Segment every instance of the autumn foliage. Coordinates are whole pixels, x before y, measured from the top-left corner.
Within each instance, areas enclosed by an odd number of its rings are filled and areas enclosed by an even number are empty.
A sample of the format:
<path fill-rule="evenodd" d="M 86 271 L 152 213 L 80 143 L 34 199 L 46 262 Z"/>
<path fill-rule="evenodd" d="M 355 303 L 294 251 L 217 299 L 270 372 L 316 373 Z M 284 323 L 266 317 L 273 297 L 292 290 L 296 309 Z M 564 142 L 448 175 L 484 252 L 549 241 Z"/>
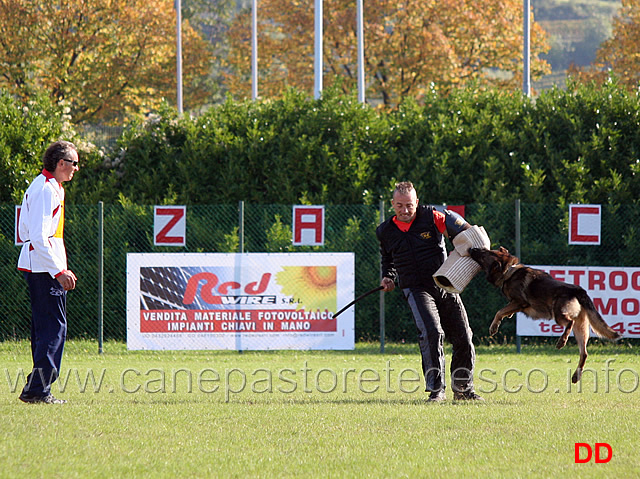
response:
<path fill-rule="evenodd" d="M 522 84 L 523 44 L 523 10 L 521 0 L 489 0 L 481 2 L 466 0 L 415 0 L 407 1 L 372 0 L 364 2 L 364 35 L 367 96 L 376 98 L 388 105 L 398 104 L 408 96 L 419 99 L 429 90 L 432 83 L 444 91 L 473 82 L 482 86 L 490 85 L 517 88 Z M 265 97 L 278 96 L 287 85 L 309 91 L 313 90 L 314 0 L 260 0 L 258 15 L 259 93 Z M 354 0 L 325 0 L 323 5 L 324 17 L 324 83 L 328 86 L 340 80 L 344 90 L 354 90 L 357 76 L 356 53 L 356 5 Z M 244 12 L 236 18 L 229 32 L 231 47 L 227 80 L 230 90 L 237 96 L 248 96 L 251 88 L 250 71 L 251 46 L 250 12 Z M 537 56 L 549 50 L 546 35 L 539 25 L 532 21 L 531 36 L 531 71 L 533 79 L 551 71 L 549 65 Z"/>
<path fill-rule="evenodd" d="M 618 84 L 632 89 L 637 88 L 640 80 L 640 60 L 638 53 L 640 46 L 640 0 L 622 0 L 622 6 L 613 20 L 613 33 L 612 37 L 603 42 L 597 52 L 595 61 L 589 68 L 579 68 L 573 65 L 569 70 L 570 74 L 582 82 L 589 81 L 601 83 L 607 80 L 611 74 L 615 75 Z"/>
<path fill-rule="evenodd" d="M 176 14 L 171 1 L 160 0 L 0 0 L 0 57 L 2 61 L 0 72 L 0 88 L 27 99 L 36 90 L 44 89 L 56 101 L 65 101 L 68 105 L 74 122 L 119 120 L 133 113 L 149 111 L 165 99 L 174 104 L 176 96 Z M 209 46 L 188 23 L 183 23 L 184 105 L 196 106 L 202 102 L 207 92 L 201 87 L 209 72 L 211 57 L 207 53 Z"/>

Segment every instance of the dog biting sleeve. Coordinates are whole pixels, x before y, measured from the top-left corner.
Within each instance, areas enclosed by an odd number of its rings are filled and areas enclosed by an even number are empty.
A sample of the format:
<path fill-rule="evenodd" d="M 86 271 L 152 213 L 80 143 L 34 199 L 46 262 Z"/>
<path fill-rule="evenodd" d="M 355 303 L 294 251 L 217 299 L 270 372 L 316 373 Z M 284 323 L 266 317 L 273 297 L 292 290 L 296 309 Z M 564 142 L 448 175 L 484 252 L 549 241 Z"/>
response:
<path fill-rule="evenodd" d="M 440 268 L 433 276 L 437 285 L 446 290 L 453 293 L 458 293 L 462 292 L 472 279 L 481 269 L 480 265 L 471 258 L 468 254 L 468 249 L 472 247 L 476 247 L 488 249 L 490 245 L 490 240 L 483 227 L 474 225 L 455 238 L 453 241 L 454 249 Z"/>

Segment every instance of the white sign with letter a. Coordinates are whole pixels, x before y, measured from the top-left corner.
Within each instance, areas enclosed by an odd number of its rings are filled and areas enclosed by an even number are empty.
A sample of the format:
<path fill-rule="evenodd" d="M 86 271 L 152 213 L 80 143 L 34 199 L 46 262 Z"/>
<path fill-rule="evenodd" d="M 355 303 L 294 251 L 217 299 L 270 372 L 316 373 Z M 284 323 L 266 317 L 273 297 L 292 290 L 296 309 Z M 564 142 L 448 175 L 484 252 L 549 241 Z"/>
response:
<path fill-rule="evenodd" d="M 325 214 L 323 205 L 317 206 L 293 205 L 293 246 L 324 246 L 324 222 Z"/>

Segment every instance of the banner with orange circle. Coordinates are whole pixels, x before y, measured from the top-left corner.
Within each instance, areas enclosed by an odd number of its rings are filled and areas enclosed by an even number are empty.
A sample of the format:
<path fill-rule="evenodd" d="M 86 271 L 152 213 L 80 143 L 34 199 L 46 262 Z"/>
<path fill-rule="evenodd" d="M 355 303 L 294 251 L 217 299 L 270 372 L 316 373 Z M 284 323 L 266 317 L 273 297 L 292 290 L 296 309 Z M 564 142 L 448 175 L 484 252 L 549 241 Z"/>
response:
<path fill-rule="evenodd" d="M 127 255 L 127 342 L 129 349 L 236 349 L 241 350 L 292 349 L 354 349 L 354 310 L 334 318 L 338 305 L 350 302 L 354 296 L 354 253 L 259 253 L 237 254 L 212 253 L 133 253 Z"/>

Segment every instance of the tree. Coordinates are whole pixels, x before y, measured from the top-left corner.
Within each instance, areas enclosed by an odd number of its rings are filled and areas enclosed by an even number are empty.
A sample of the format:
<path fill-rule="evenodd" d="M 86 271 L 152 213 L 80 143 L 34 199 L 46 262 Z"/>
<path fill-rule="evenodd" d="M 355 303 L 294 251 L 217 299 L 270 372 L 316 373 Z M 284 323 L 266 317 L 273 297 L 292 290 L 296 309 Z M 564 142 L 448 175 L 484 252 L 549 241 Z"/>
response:
<path fill-rule="evenodd" d="M 418 98 L 427 93 L 432 83 L 444 91 L 472 82 L 482 85 L 498 85 L 517 88 L 522 82 L 522 4 L 520 0 L 489 0 L 482 2 L 467 0 L 415 0 L 407 1 L 372 0 L 365 3 L 364 19 L 366 72 L 368 95 L 379 98 L 387 105 L 399 104 L 407 95 Z M 313 84 L 314 9 L 312 0 L 261 0 L 259 14 L 259 47 L 260 91 L 263 96 L 277 96 L 286 85 L 310 91 Z M 351 0 L 324 0 L 324 63 L 326 84 L 341 80 L 344 90 L 352 90 L 356 81 L 356 36 L 355 3 Z M 230 90 L 238 96 L 247 96 L 250 89 L 250 12 L 246 11 L 237 17 L 230 30 L 231 49 L 228 61 L 231 73 L 226 76 Z M 532 22 L 532 77 L 536 78 L 550 71 L 548 64 L 537 56 L 548 50 L 545 33 L 538 24 Z"/>
<path fill-rule="evenodd" d="M 622 0 L 622 5 L 613 21 L 613 33 L 611 38 L 603 42 L 597 52 L 595 61 L 589 68 L 582 68 L 572 65 L 569 70 L 570 74 L 582 82 L 591 81 L 602 83 L 613 73 L 616 78 L 617 83 L 632 89 L 637 88 L 640 81 L 640 60 L 638 53 L 640 46 L 640 0 Z"/>
<path fill-rule="evenodd" d="M 226 93 L 222 71 L 222 59 L 228 55 L 228 30 L 232 19 L 240 7 L 238 0 L 193 0 L 182 0 L 182 18 L 202 34 L 209 44 L 212 58 L 212 68 L 207 81 L 207 88 L 211 93 L 208 104 L 223 103 Z"/>
<path fill-rule="evenodd" d="M 44 88 L 54 101 L 65 101 L 70 107 L 70 113 L 74 122 L 121 120 L 126 116 L 151 110 L 166 98 L 175 99 L 176 85 L 176 13 L 170 0 L 0 0 L 0 24 L 3 34 L 0 38 L 0 87 L 26 99 L 36 91 Z M 186 105 L 199 106 L 208 96 L 205 84 L 211 61 L 206 41 L 185 21 L 183 25 L 183 65 Z"/>

